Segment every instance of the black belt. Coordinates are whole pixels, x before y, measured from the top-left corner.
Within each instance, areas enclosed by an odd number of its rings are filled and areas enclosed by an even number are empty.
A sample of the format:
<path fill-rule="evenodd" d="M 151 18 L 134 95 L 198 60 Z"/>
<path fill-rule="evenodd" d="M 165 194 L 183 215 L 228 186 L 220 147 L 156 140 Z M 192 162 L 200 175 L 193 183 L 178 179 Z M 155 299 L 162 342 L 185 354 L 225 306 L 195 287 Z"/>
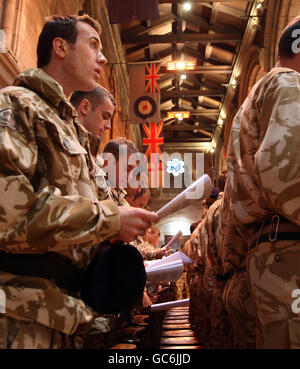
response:
<path fill-rule="evenodd" d="M 44 278 L 50 280 L 59 287 L 69 292 L 74 292 L 80 289 L 84 273 L 84 271 L 76 267 L 69 262 L 55 255 L 49 254 L 17 254 L 0 251 L 0 270 L 13 274 L 20 275 L 38 277 Z"/>
<path fill-rule="evenodd" d="M 300 226 L 296 225 L 297 224 L 291 222 L 287 219 L 279 215 L 275 215 L 271 218 L 267 219 L 263 224 L 257 227 L 255 233 L 251 238 L 249 242 L 249 249 L 254 248 L 258 243 L 267 242 L 274 242 L 280 240 L 300 240 Z"/>

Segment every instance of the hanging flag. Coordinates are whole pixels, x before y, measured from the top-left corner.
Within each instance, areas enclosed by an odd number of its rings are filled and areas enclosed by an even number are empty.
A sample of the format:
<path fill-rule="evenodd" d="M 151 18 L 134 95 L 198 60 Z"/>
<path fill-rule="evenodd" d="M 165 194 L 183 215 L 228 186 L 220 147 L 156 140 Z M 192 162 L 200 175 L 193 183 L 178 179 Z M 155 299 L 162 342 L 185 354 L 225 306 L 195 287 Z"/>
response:
<path fill-rule="evenodd" d="M 126 22 L 136 19 L 141 21 L 145 21 L 155 19 L 160 17 L 159 10 L 159 4 L 158 0 L 108 0 L 108 9 L 110 21 L 111 24 Z"/>
<path fill-rule="evenodd" d="M 144 122 L 148 123 L 153 122 L 160 122 L 160 91 L 158 81 L 160 77 L 158 73 L 160 67 L 160 63 L 151 63 L 147 64 L 137 64 L 129 65 L 130 91 L 130 124 L 141 124 Z"/>
<path fill-rule="evenodd" d="M 148 91 L 152 93 L 159 92 L 160 92 L 160 88 L 158 82 L 159 78 L 160 80 L 160 75 L 158 74 L 160 67 L 160 63 L 154 64 L 156 63 L 152 63 L 150 64 L 146 64 L 145 67 L 145 71 L 146 73 L 145 78 L 146 86 L 145 90 L 146 92 Z"/>
<path fill-rule="evenodd" d="M 164 142 L 163 131 L 163 120 L 159 123 L 152 122 L 149 124 L 143 123 L 142 127 L 142 143 L 145 148 L 144 152 L 148 160 L 149 186 L 157 188 L 163 185 L 163 164 L 162 147 Z"/>
<path fill-rule="evenodd" d="M 152 122 L 148 125 L 144 123 L 143 124 L 143 128 L 146 136 L 142 140 L 143 145 L 147 146 L 145 153 L 146 157 L 147 157 L 152 153 L 161 155 L 162 153 L 160 146 L 161 144 L 162 146 L 164 142 L 164 138 L 162 135 L 163 122 L 162 120 L 159 124 Z"/>

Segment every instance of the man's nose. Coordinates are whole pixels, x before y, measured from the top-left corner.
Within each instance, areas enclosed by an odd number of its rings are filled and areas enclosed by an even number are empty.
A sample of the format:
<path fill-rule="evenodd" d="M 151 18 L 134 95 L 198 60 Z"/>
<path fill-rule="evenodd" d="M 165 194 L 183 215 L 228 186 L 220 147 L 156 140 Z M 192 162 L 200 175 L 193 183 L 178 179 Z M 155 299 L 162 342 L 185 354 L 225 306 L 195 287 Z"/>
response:
<path fill-rule="evenodd" d="M 107 64 L 107 60 L 103 53 L 100 50 L 97 57 L 97 63 L 101 65 L 103 65 Z"/>
<path fill-rule="evenodd" d="M 109 120 L 107 121 L 106 121 L 105 125 L 105 129 L 111 129 L 111 121 Z"/>

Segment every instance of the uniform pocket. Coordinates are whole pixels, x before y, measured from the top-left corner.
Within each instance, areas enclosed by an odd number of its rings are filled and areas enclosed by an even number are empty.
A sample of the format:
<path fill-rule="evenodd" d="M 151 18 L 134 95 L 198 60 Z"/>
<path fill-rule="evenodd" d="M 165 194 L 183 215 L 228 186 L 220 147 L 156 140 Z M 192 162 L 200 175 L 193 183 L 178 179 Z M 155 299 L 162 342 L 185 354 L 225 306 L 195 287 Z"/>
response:
<path fill-rule="evenodd" d="M 86 170 L 84 176 L 89 176 L 89 170 L 86 155 L 87 157 L 87 152 L 84 147 L 81 146 L 77 138 L 69 127 L 64 128 L 50 121 L 44 120 L 39 122 L 38 127 L 38 132 L 39 151 L 42 157 L 43 162 L 41 163 L 43 172 L 46 172 L 45 176 L 56 182 L 63 182 L 69 187 L 75 179 L 76 182 L 81 176 L 82 178 L 81 171 Z"/>
<path fill-rule="evenodd" d="M 290 344 L 290 348 L 295 349 L 300 349 L 300 318 L 295 318 L 293 319 L 289 319 L 288 322 L 288 327 Z"/>

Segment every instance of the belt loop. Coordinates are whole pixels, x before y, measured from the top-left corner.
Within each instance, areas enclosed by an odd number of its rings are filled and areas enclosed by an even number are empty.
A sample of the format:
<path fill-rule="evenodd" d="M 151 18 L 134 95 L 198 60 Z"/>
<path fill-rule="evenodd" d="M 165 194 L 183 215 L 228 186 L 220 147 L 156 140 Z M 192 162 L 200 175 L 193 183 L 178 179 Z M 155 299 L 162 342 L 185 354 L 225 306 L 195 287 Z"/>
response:
<path fill-rule="evenodd" d="M 272 242 L 276 241 L 277 237 L 278 230 L 280 221 L 280 218 L 276 213 L 272 218 L 269 230 L 269 241 Z M 275 225 L 275 230 L 273 230 L 273 225 Z M 276 220 L 274 219 L 277 218 Z M 274 237 L 273 235 L 274 233 Z"/>

